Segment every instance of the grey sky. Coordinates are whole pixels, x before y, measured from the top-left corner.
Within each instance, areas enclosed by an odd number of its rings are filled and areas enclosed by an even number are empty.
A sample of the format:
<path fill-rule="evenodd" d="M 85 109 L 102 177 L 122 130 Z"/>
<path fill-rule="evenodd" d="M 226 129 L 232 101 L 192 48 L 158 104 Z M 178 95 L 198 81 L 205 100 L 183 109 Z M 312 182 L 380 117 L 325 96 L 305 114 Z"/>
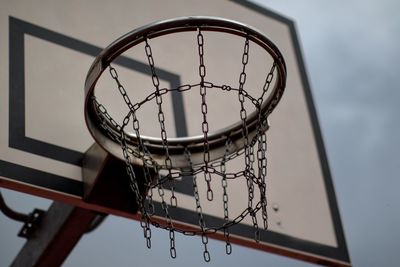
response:
<path fill-rule="evenodd" d="M 400 83 L 399 71 L 400 59 L 400 18 L 397 13 L 400 9 L 400 2 L 394 0 L 368 1 L 364 0 L 346 1 L 328 1 L 318 0 L 296 1 L 258 0 L 257 2 L 296 21 L 299 36 L 324 139 L 333 177 L 350 255 L 354 266 L 398 266 L 398 251 L 400 247 L 400 207 L 399 181 L 400 165 L 400 121 L 399 117 Z M 202 262 L 201 241 L 179 235 L 177 239 L 178 246 L 193 248 L 178 250 L 179 256 L 175 261 L 169 258 L 167 233 L 155 230 L 152 251 L 146 248 L 138 223 L 111 216 L 97 231 L 84 237 L 67 260 L 65 266 L 175 266 L 305 266 L 309 264 L 253 250 L 235 246 L 233 255 L 225 256 L 223 245 L 216 241 L 211 241 L 212 261 L 209 265 Z M 1 234 L 0 266 L 6 266 L 16 255 L 23 243 L 16 235 L 21 225 L 0 216 Z M 6 191 L 5 196 L 9 204 L 21 211 L 29 212 L 35 207 L 47 208 L 49 201 Z"/>

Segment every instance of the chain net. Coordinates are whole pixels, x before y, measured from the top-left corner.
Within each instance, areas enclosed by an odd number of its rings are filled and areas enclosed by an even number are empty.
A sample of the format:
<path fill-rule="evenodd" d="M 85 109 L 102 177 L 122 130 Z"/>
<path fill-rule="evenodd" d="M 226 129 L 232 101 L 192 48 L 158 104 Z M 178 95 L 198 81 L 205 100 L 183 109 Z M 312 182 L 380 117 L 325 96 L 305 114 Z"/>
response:
<path fill-rule="evenodd" d="M 145 99 L 139 102 L 132 102 L 118 76 L 118 72 L 113 66 L 109 66 L 109 72 L 129 110 L 121 124 L 117 123 L 110 115 L 105 107 L 93 95 L 92 100 L 102 128 L 112 140 L 120 145 L 126 165 L 126 170 L 130 180 L 130 186 L 138 205 L 141 216 L 141 225 L 147 246 L 151 248 L 151 225 L 165 229 L 169 232 L 170 248 L 170 254 L 173 259 L 177 256 L 175 244 L 175 233 L 179 232 L 188 235 L 200 235 L 204 249 L 203 251 L 204 261 L 210 261 L 210 254 L 208 248 L 208 236 L 218 231 L 223 234 L 226 245 L 226 253 L 231 254 L 230 228 L 239 223 L 246 217 L 250 216 L 254 231 L 254 238 L 257 243 L 260 239 L 260 228 L 267 229 L 268 223 L 266 188 L 267 164 L 267 137 L 265 132 L 268 127 L 267 114 L 261 113 L 261 106 L 264 101 L 273 79 L 276 64 L 272 63 L 259 97 L 252 96 L 245 90 L 246 76 L 246 67 L 249 60 L 250 43 L 248 38 L 244 38 L 244 42 L 238 87 L 227 85 L 219 85 L 207 80 L 203 31 L 198 27 L 197 34 L 197 41 L 199 61 L 199 79 L 197 84 L 184 84 L 174 88 L 161 88 L 149 39 L 145 39 L 145 52 L 151 73 L 151 77 L 154 89 Z M 184 156 L 189 165 L 184 168 L 175 167 L 171 158 L 163 108 L 163 96 L 172 92 L 182 93 L 189 90 L 195 90 L 199 92 L 201 99 L 200 107 L 202 117 L 203 159 L 201 164 L 193 164 L 191 160 L 191 152 L 187 146 L 183 148 Z M 240 110 L 237 120 L 241 122 L 241 137 L 244 142 L 244 147 L 232 153 L 231 149 L 232 141 L 227 135 L 225 143 L 225 154 L 217 160 L 211 160 L 210 154 L 208 117 L 213 115 L 208 113 L 207 102 L 207 94 L 208 90 L 232 91 L 236 93 Z M 156 105 L 162 148 L 165 155 L 163 165 L 155 161 L 141 136 L 141 126 L 136 114 L 143 104 L 152 102 Z M 170 212 L 179 205 L 175 190 L 175 182 L 179 179 L 192 179 L 192 187 L 195 204 L 194 210 L 197 214 L 198 228 L 194 230 L 177 226 Z M 216 201 L 212 184 L 212 179 L 219 179 L 222 188 L 223 224 L 217 226 L 208 224 L 203 211 L 199 190 L 199 183 L 206 183 L 206 201 Z M 245 179 L 247 187 L 247 206 L 238 216 L 232 216 L 229 211 L 228 181 L 234 179 Z M 257 125 L 254 133 L 249 133 L 247 122 L 247 110 L 244 102 L 249 102 L 254 106 L 257 113 Z M 239 156 L 244 157 L 244 169 L 237 172 L 230 172 L 227 167 L 227 163 Z M 137 141 L 135 150 L 130 146 L 126 134 L 128 126 L 135 136 Z M 133 159 L 139 159 L 143 169 L 144 177 L 138 177 L 135 173 Z M 164 219 L 156 215 L 156 203 L 153 199 L 155 193 L 158 197 Z M 139 187 L 139 179 L 143 179 L 147 191 L 143 194 Z M 167 198 L 166 190 L 170 191 Z M 260 193 L 255 195 L 255 189 Z M 258 212 L 262 215 L 257 217 Z"/>

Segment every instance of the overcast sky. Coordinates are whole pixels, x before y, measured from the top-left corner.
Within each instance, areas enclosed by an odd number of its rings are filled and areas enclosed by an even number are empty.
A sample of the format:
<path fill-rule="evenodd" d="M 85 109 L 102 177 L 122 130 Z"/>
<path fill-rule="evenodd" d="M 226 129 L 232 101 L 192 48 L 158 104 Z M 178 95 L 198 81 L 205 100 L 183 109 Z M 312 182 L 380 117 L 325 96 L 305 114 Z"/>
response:
<path fill-rule="evenodd" d="M 259 0 L 257 2 L 290 18 L 296 22 L 300 40 L 330 164 L 350 255 L 354 266 L 399 266 L 400 236 L 400 192 L 400 155 L 400 121 L 399 117 L 400 83 L 399 67 L 400 63 L 400 17 L 398 13 L 400 6 L 399 0 L 374 0 L 336 1 L 310 0 L 305 1 Z M 177 242 L 192 249 L 181 250 L 186 255 L 181 255 L 175 260 L 169 259 L 167 233 L 155 231 L 152 251 L 147 250 L 142 239 L 138 242 L 134 239 L 141 230 L 137 223 L 121 218 L 111 217 L 95 232 L 84 237 L 67 260 L 65 266 L 180 266 L 196 266 L 192 262 L 204 266 L 244 266 L 251 262 L 251 266 L 310 266 L 309 264 L 245 248 L 235 247 L 235 253 L 229 257 L 218 251 L 224 248 L 217 242 L 212 240 L 210 249 L 215 251 L 211 264 L 203 264 L 201 258 L 201 242 L 179 235 Z M 0 241 L 0 266 L 7 266 L 16 255 L 25 240 L 15 237 L 21 225 L 0 215 L 2 237 Z M 5 190 L 5 196 L 9 205 L 21 211 L 29 212 L 35 207 L 47 207 L 50 202 Z"/>

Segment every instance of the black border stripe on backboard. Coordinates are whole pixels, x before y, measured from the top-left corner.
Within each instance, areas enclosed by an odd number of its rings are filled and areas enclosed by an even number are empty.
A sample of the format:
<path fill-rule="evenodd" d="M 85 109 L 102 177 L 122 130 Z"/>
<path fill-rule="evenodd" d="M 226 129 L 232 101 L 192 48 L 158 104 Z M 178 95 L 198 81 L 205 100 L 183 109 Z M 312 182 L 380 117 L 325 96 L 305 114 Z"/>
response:
<path fill-rule="evenodd" d="M 46 189 L 61 192 L 79 197 L 83 196 L 83 186 L 81 182 L 68 178 L 27 167 L 0 160 L 0 177 L 5 177 L 19 182 L 28 184 L 33 185 L 41 186 L 45 185 Z"/>
<path fill-rule="evenodd" d="M 9 19 L 9 44 L 10 52 L 9 56 L 10 68 L 10 86 L 9 109 L 10 113 L 9 122 L 9 146 L 21 150 L 79 166 L 81 166 L 83 154 L 78 151 L 52 144 L 26 136 L 25 125 L 25 92 L 26 88 L 25 81 L 25 74 L 27 70 L 25 68 L 25 59 L 24 38 L 25 34 L 59 45 L 63 47 L 95 57 L 103 50 L 101 48 L 85 42 L 41 27 L 10 16 Z M 187 135 L 187 131 L 186 120 L 183 105 L 183 98 L 181 94 L 175 93 L 172 96 L 173 110 L 176 117 L 175 124 L 177 136 L 183 136 Z M 150 75 L 148 64 L 123 56 L 115 60 L 115 64 L 125 67 L 134 71 Z M 157 71 L 158 76 L 169 83 L 171 88 L 177 87 L 180 83 L 180 77 L 173 73 L 163 69 L 158 68 Z"/>
<path fill-rule="evenodd" d="M 262 229 L 260 227 L 260 243 L 265 245 L 272 244 L 291 249 L 299 252 L 302 251 L 313 255 L 317 255 L 346 262 L 347 260 L 340 252 L 337 248 L 306 240 L 294 237 L 280 233 Z M 169 209 L 169 214 L 176 222 L 184 222 L 195 226 L 198 225 L 198 213 L 195 211 L 177 207 L 179 208 Z M 253 226 L 242 223 L 234 225 L 230 229 L 230 234 L 255 242 L 254 240 L 255 234 Z M 224 219 L 209 215 L 203 214 L 204 221 L 208 227 L 219 226 L 223 225 L 225 223 Z M 165 216 L 165 212 L 160 203 L 155 203 L 155 214 L 161 217 Z"/>
<path fill-rule="evenodd" d="M 78 166 L 82 166 L 83 153 L 64 147 L 52 144 L 26 136 L 25 121 L 25 106 L 26 102 L 25 93 L 26 88 L 25 81 L 25 75 L 26 71 L 25 64 L 25 51 L 24 36 L 29 35 L 72 50 L 94 57 L 98 55 L 103 49 L 85 42 L 50 30 L 19 19 L 11 16 L 9 18 L 9 77 L 9 146 L 13 148 Z M 175 128 L 177 136 L 187 136 L 187 127 L 183 99 L 182 95 L 174 91 L 171 95 L 175 120 Z M 133 71 L 142 73 L 151 76 L 148 65 L 139 61 L 123 56 L 121 56 L 114 61 L 116 65 L 125 67 Z M 161 68 L 157 68 L 157 73 L 160 79 L 167 81 L 172 89 L 180 85 L 180 76 Z M 176 182 L 176 191 L 186 194 L 192 195 L 194 193 L 185 186 L 187 180 L 184 182 Z M 45 180 L 41 180 L 40 186 L 48 187 L 46 183 L 41 183 Z"/>

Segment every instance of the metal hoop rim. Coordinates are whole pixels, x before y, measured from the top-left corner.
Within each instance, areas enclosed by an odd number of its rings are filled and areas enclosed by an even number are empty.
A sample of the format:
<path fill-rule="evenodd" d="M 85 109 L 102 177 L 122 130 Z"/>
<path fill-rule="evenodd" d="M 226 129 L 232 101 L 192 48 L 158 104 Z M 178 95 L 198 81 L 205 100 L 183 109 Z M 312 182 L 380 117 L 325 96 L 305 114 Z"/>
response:
<path fill-rule="evenodd" d="M 256 29 L 245 24 L 232 20 L 215 17 L 199 16 L 189 16 L 155 22 L 136 29 L 124 35 L 112 43 L 97 56 L 90 68 L 86 77 L 85 84 L 85 118 L 86 124 L 93 138 L 106 150 L 119 158 L 123 159 L 120 147 L 120 145 L 109 138 L 99 125 L 99 118 L 95 111 L 92 100 L 97 82 L 104 71 L 111 63 L 115 59 L 127 50 L 142 42 L 147 38 L 149 39 L 178 32 L 195 31 L 199 28 L 203 31 L 215 31 L 228 33 L 247 38 L 265 49 L 273 58 L 276 64 L 278 76 L 274 87 L 266 100 L 263 101 L 260 112 L 266 117 L 272 112 L 280 100 L 286 85 L 286 67 L 284 59 L 280 51 L 270 40 L 267 36 Z M 208 139 L 211 151 L 218 152 L 212 156 L 212 160 L 219 158 L 221 153 L 226 153 L 223 147 L 228 137 L 233 142 L 232 153 L 238 150 L 245 145 L 241 141 L 241 123 L 237 122 L 223 129 L 210 133 Z M 171 157 L 176 156 L 177 158 L 175 166 L 184 166 L 188 165 L 182 159 L 182 152 L 185 147 L 194 152 L 202 153 L 203 144 L 203 140 L 202 136 L 193 136 L 189 137 L 167 139 Z M 163 161 L 164 151 L 162 148 L 162 140 L 158 138 L 145 136 L 141 135 L 142 141 L 146 143 L 146 147 L 155 155 L 155 160 L 162 165 Z M 254 112 L 247 117 L 247 122 L 250 138 L 254 137 L 256 130 L 257 114 Z M 128 134 L 128 142 L 132 147 L 136 147 L 137 141 L 136 135 Z M 119 130 L 111 126 L 117 135 Z M 195 165 L 197 159 L 192 159 Z M 141 164 L 140 159 L 136 163 Z"/>

